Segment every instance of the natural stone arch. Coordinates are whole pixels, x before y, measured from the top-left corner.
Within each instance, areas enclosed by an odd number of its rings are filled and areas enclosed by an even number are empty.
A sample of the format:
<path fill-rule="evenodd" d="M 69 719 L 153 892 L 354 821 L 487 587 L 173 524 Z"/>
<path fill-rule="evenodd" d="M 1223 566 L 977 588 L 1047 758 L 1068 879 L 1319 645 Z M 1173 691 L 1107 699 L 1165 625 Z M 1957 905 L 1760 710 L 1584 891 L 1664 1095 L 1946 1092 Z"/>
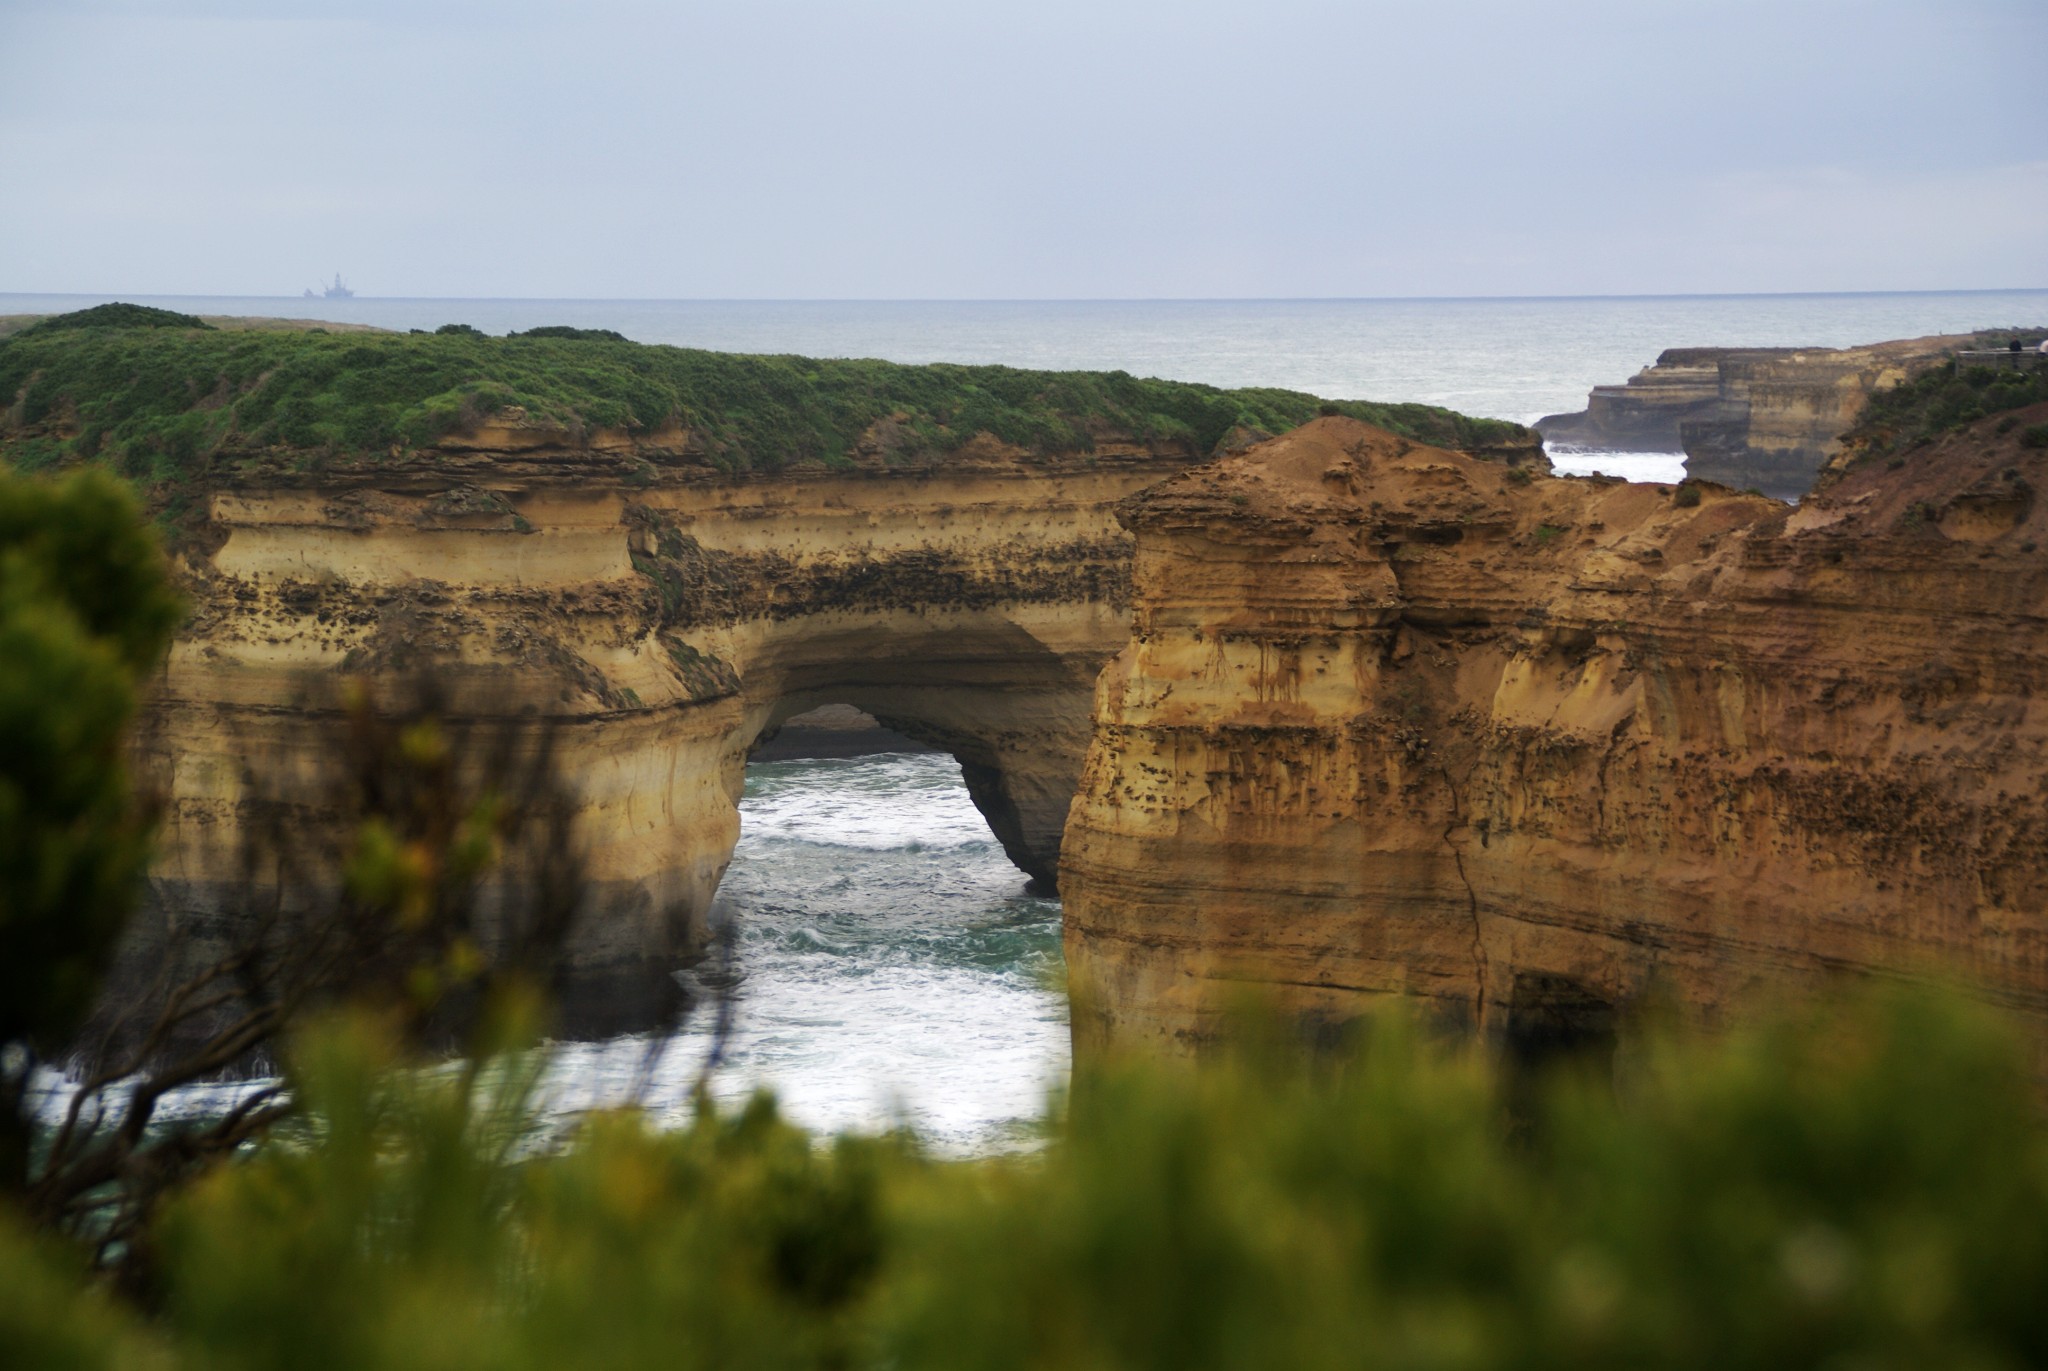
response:
<path fill-rule="evenodd" d="M 1014 624 L 1000 620 L 941 623 L 906 640 L 918 650 L 893 655 L 827 659 L 795 669 L 753 736 L 760 737 L 788 719 L 823 704 L 845 703 L 873 717 L 883 726 L 952 757 L 959 763 L 970 797 L 1011 861 L 1030 877 L 1033 892 L 1055 894 L 1061 836 L 1089 738 L 1093 679 L 1104 657 L 1095 652 L 1055 651 Z"/>
<path fill-rule="evenodd" d="M 1117 501 L 1191 462 L 1191 452 L 1101 446 L 1092 454 L 1052 457 L 989 451 L 921 470 L 795 471 L 772 477 L 690 479 L 651 485 L 623 479 L 619 465 L 528 453 L 428 471 L 355 473 L 299 487 L 217 491 L 209 497 L 207 533 L 185 556 L 195 613 L 159 684 L 147 748 L 167 804 L 163 849 L 130 964 L 205 958 L 234 934 L 226 893 L 252 806 L 250 773 L 283 773 L 302 799 L 317 794 L 317 721 L 303 708 L 309 685 L 351 674 L 377 683 L 428 668 L 458 683 L 453 695 L 475 720 L 550 727 L 577 804 L 593 899 L 574 942 L 565 1010 L 569 1032 L 612 1032 L 648 1018 L 641 990 L 692 956 L 735 842 L 747 751 L 765 729 L 814 703 L 844 700 L 959 758 L 970 793 L 1011 859 L 1046 889 L 1056 879 L 1061 834 L 1088 741 L 1094 677 L 1128 637 L 1129 541 L 1112 513 Z"/>

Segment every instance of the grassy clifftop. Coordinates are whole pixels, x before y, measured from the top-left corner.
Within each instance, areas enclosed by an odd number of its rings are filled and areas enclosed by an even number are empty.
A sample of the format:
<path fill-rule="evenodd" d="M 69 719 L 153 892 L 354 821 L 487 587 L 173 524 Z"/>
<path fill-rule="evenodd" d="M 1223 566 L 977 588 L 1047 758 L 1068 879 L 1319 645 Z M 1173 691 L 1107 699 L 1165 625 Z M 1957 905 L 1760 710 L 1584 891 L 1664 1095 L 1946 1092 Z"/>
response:
<path fill-rule="evenodd" d="M 634 343 L 571 330 L 502 338 L 467 332 L 339 335 L 218 329 L 173 319 L 35 326 L 0 340 L 0 455 L 23 469 L 92 460 L 149 483 L 233 472 L 253 462 L 387 461 L 433 446 L 446 436 L 510 411 L 575 435 L 598 428 L 645 432 L 681 423 L 716 466 L 729 471 L 770 471 L 805 460 L 842 466 L 871 425 L 893 419 L 894 460 L 939 461 L 981 432 L 1039 452 L 1089 452 L 1099 434 L 1146 442 L 1185 442 L 1205 453 L 1239 425 L 1276 434 L 1332 407 L 1314 396 L 1276 389 L 1236 389 L 1135 378 L 1122 372 L 1039 372 L 996 366 L 927 365 L 742 355 Z M 1343 402 L 1333 408 L 1423 441 L 1462 448 L 1514 443 L 1524 433 L 1517 426 L 1422 405 Z"/>
<path fill-rule="evenodd" d="M 1874 394 L 1852 429 L 1843 436 L 1845 445 L 1865 460 L 1904 453 L 1989 416 L 2027 409 L 2048 400 L 2048 365 L 1963 365 L 1952 359 L 1906 383 Z"/>

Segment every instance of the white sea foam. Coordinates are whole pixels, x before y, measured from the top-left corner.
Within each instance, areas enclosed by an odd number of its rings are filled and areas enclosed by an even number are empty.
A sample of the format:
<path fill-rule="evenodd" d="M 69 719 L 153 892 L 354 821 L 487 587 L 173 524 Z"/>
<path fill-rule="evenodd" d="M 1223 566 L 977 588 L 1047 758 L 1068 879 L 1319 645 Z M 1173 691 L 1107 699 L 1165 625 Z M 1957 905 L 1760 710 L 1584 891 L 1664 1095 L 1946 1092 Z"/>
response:
<path fill-rule="evenodd" d="M 156 1105 L 151 1119 L 159 1124 L 189 1119 L 210 1119 L 226 1115 L 254 1095 L 276 1086 L 280 1082 L 270 1076 L 244 1079 L 199 1082 L 167 1092 Z M 77 1076 L 39 1065 L 32 1074 L 25 1094 L 31 1111 L 44 1125 L 54 1128 L 63 1124 L 81 1085 Z M 81 1111 L 80 1124 L 86 1127 L 117 1125 L 126 1115 L 131 1081 L 122 1081 L 103 1092 L 98 1102 L 88 1100 Z"/>
<path fill-rule="evenodd" d="M 723 1065 L 710 1084 L 713 1097 L 730 1104 L 761 1088 L 774 1090 L 788 1115 L 818 1130 L 875 1129 L 903 1123 L 946 1151 L 984 1151 L 1026 1142 L 1048 1096 L 1066 1077 L 1068 1046 L 1065 1001 L 1051 980 L 1059 961 L 1058 905 L 1022 894 L 1024 876 L 1005 859 L 967 796 L 956 761 L 942 754 L 902 754 L 847 760 L 772 763 L 752 767 L 742 807 L 742 837 L 721 892 L 721 916 L 734 920 L 742 983 Z M 564 1047 L 549 1080 L 553 1107 L 563 1114 L 619 1102 L 646 1061 L 644 1038 Z M 681 1119 L 710 1042 L 710 1022 L 697 1021 L 671 1041 L 642 1102 L 659 1117 Z"/>
<path fill-rule="evenodd" d="M 883 754 L 861 758 L 760 763 L 750 768 L 747 795 L 742 807 L 743 839 L 797 841 L 827 846 L 887 850 L 937 850 L 987 844 L 993 841 L 986 824 L 968 797 L 956 762 L 942 754 Z"/>
<path fill-rule="evenodd" d="M 1662 453 L 1593 451 L 1546 445 L 1546 452 L 1556 474 L 1568 476 L 1609 475 L 1633 481 L 1675 484 L 1686 479 L 1686 459 L 1683 453 Z"/>

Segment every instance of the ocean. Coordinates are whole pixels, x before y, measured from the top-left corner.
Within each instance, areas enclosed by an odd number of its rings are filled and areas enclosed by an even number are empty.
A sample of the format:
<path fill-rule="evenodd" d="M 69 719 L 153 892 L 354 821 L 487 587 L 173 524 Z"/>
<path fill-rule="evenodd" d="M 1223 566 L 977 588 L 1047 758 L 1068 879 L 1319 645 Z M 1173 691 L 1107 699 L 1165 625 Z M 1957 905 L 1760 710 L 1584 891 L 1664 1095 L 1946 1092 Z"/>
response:
<path fill-rule="evenodd" d="M 755 764 L 741 805 L 742 837 L 720 894 L 719 917 L 732 920 L 739 981 L 732 1032 L 709 1089 L 726 1102 L 769 1087 L 796 1120 L 819 1129 L 912 1127 L 942 1151 L 975 1152 L 1030 1146 L 1044 1101 L 1064 1083 L 1068 1059 L 1057 902 L 1030 897 L 969 801 L 956 764 L 943 754 L 885 754 L 866 758 Z M 2048 321 L 2048 290 L 1948 293 L 1543 299 L 979 302 L 581 301 L 118 297 L 193 313 L 317 318 L 403 329 L 461 322 L 495 333 L 547 324 L 610 328 L 644 342 L 755 352 L 1106 370 L 1226 385 L 1274 385 L 1332 397 L 1425 402 L 1519 422 L 1582 407 L 1592 385 L 1621 382 L 1672 346 L 1835 346 Z M 647 1056 L 644 1039 L 561 1046 L 547 1084 L 551 1107 L 563 1117 L 624 1098 Z M 682 1117 L 709 1045 L 709 1024 L 688 1024 L 662 1057 L 644 1101 L 659 1117 Z M 1552 454 L 1558 469 L 1669 481 L 1683 474 L 1674 454 Z M 0 314 L 71 310 L 116 296 L 0 295 Z"/>
<path fill-rule="evenodd" d="M 742 835 L 713 914 L 734 929 L 732 961 L 739 974 L 733 1029 L 710 1092 L 729 1105 L 766 1083 L 789 1115 L 819 1129 L 908 1127 L 938 1150 L 959 1153 L 1030 1146 L 1050 1092 L 1064 1084 L 1068 1054 L 1058 901 L 1031 896 L 968 797 L 956 761 L 941 752 L 753 764 L 741 805 Z M 563 1115 L 621 1100 L 631 1094 L 647 1054 L 644 1038 L 560 1047 L 547 1086 L 552 1108 Z M 683 1118 L 715 1032 L 707 1012 L 669 1042 L 640 1101 L 660 1119 Z"/>

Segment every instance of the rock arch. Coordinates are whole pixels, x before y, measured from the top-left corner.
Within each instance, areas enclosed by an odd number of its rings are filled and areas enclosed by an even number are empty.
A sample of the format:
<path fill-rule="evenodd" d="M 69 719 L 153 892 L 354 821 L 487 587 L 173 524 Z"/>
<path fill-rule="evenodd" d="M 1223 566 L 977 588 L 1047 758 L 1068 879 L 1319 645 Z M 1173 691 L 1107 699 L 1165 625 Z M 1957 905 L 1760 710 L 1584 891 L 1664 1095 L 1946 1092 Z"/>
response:
<path fill-rule="evenodd" d="M 1009 856 L 1045 890 L 1056 881 L 1062 830 L 1088 742 L 1094 677 L 1128 637 L 1129 540 L 1112 515 L 1115 502 L 1191 463 L 1191 452 L 1100 446 L 1095 453 L 1049 457 L 994 451 L 957 454 L 943 467 L 794 470 L 773 476 L 638 479 L 631 470 L 574 450 L 499 454 L 210 493 L 201 532 L 179 554 L 195 610 L 156 689 L 144 747 L 166 805 L 162 852 L 127 964 L 206 958 L 234 938 L 232 894 L 259 782 L 311 801 L 322 766 L 317 691 L 343 675 L 380 683 L 432 670 L 470 721 L 552 730 L 592 878 L 592 901 L 574 942 L 566 1027 L 595 1034 L 633 1025 L 649 1011 L 636 989 L 691 954 L 735 843 L 747 751 L 761 733 L 813 704 L 842 700 L 960 759 L 970 792 Z"/>

